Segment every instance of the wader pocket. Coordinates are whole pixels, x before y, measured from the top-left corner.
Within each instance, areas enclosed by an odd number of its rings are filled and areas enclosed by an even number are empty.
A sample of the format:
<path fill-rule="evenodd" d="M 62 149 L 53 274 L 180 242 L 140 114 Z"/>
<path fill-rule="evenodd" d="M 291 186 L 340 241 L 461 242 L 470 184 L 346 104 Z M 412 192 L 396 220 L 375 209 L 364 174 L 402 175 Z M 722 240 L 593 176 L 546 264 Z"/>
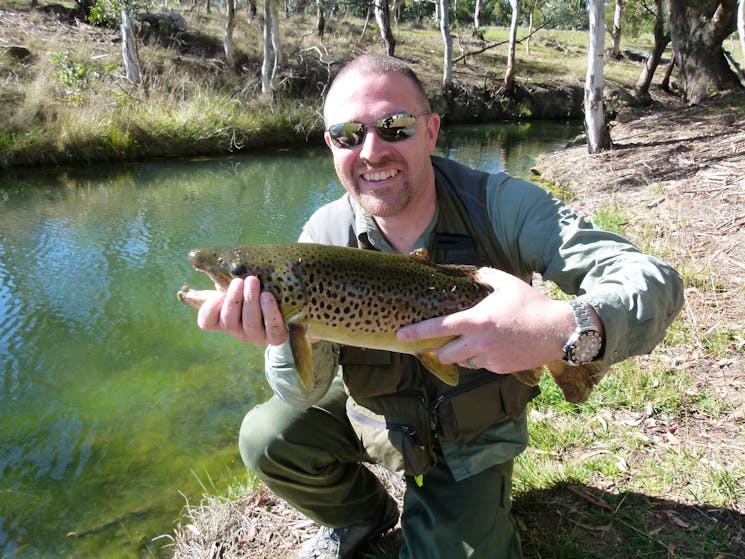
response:
<path fill-rule="evenodd" d="M 537 387 L 528 387 L 511 375 L 500 375 L 485 372 L 443 393 L 433 402 L 432 407 L 438 422 L 438 434 L 444 440 L 461 439 L 471 443 L 490 426 L 498 421 L 509 417 L 515 419 L 522 411 L 527 403 L 539 393 Z"/>
<path fill-rule="evenodd" d="M 401 398 L 408 401 L 407 407 L 410 413 L 418 407 L 423 411 L 410 421 L 387 421 L 385 417 L 357 404 L 349 397 L 346 406 L 346 411 L 353 428 L 360 438 L 365 449 L 372 459 L 394 472 L 414 476 L 422 475 L 430 470 L 436 461 L 431 448 L 431 438 L 426 410 L 418 401 L 412 401 L 412 398 Z"/>

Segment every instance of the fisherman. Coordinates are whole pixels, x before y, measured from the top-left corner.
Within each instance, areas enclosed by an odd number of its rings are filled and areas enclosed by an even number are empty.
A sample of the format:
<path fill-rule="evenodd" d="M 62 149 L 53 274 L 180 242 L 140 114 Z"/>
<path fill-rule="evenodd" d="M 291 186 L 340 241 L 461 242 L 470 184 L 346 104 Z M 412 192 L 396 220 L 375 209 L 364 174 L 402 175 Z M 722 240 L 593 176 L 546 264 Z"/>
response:
<path fill-rule="evenodd" d="M 221 330 L 242 341 L 266 347 L 266 374 L 275 396 L 247 413 L 240 429 L 239 446 L 244 463 L 272 490 L 322 527 L 301 546 L 297 558 L 349 558 L 398 522 L 397 504 L 364 462 L 377 462 L 404 475 L 406 489 L 401 519 L 402 559 L 521 558 L 519 531 L 510 510 L 513 461 L 528 445 L 526 405 L 538 392 L 511 374 L 558 360 L 591 368 L 596 383 L 613 363 L 653 350 L 682 306 L 682 282 L 670 266 L 641 252 L 622 237 L 599 230 L 537 186 L 502 173 L 486 174 L 433 155 L 440 124 L 415 73 L 397 58 L 365 54 L 348 63 L 336 76 L 324 101 L 325 138 L 346 195 L 318 210 L 304 226 L 299 241 L 358 247 L 367 250 L 407 253 L 424 247 L 435 262 L 475 264 L 494 291 L 471 309 L 404 327 L 397 334 L 403 340 L 456 336 L 438 351 L 440 361 L 459 365 L 461 381 L 455 388 L 436 379 L 414 356 L 317 342 L 313 346 L 316 384 L 307 391 L 299 382 L 288 345 L 288 333 L 273 295 L 262 291 L 257 278 L 234 279 L 225 292 L 217 292 L 199 309 L 198 325 L 205 330 Z M 530 285 L 534 271 L 574 298 L 568 301 L 551 298 Z"/>

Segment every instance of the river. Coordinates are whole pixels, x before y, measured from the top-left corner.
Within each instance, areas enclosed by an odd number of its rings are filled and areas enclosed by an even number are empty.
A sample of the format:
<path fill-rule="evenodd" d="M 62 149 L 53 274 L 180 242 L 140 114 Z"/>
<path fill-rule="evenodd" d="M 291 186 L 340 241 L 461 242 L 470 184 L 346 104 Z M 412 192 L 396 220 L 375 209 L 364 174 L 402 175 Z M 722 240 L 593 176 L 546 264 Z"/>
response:
<path fill-rule="evenodd" d="M 193 311 L 177 303 L 175 293 L 185 282 L 196 288 L 212 288 L 207 277 L 191 269 L 184 257 L 190 248 L 206 245 L 295 241 L 302 224 L 317 207 L 342 195 L 326 148 L 311 147 L 213 159 L 162 161 L 71 170 L 60 169 L 6 172 L 0 179 L 0 557 L 158 557 L 170 555 L 169 538 L 187 501 L 196 504 L 203 493 L 223 493 L 247 479 L 236 446 L 237 431 L 245 411 L 270 395 L 263 377 L 261 352 L 218 333 L 199 332 Z M 535 156 L 561 146 L 579 131 L 578 125 L 532 124 L 454 126 L 442 132 L 437 153 L 481 169 L 526 176 Z"/>

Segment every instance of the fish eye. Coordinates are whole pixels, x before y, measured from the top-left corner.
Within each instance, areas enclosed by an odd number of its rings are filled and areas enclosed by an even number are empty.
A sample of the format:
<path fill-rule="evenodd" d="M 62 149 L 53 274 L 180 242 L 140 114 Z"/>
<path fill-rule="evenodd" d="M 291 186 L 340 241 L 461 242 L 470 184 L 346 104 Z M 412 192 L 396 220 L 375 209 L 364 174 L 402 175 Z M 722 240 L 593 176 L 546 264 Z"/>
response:
<path fill-rule="evenodd" d="M 231 275 L 235 277 L 245 277 L 247 274 L 247 268 L 245 264 L 237 263 L 239 264 L 235 264 L 231 270 Z"/>

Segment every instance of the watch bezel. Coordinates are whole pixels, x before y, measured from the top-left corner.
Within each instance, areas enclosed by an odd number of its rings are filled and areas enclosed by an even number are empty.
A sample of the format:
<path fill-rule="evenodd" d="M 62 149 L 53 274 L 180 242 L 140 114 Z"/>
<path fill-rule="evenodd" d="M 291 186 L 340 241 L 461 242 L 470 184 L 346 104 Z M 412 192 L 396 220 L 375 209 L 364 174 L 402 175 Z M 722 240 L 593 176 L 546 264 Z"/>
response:
<path fill-rule="evenodd" d="M 563 347 L 564 355 L 562 360 L 571 365 L 576 366 L 592 362 L 600 355 L 603 345 L 603 340 L 593 316 L 585 304 L 579 301 L 569 301 L 573 311 L 576 325 L 575 329 Z"/>

